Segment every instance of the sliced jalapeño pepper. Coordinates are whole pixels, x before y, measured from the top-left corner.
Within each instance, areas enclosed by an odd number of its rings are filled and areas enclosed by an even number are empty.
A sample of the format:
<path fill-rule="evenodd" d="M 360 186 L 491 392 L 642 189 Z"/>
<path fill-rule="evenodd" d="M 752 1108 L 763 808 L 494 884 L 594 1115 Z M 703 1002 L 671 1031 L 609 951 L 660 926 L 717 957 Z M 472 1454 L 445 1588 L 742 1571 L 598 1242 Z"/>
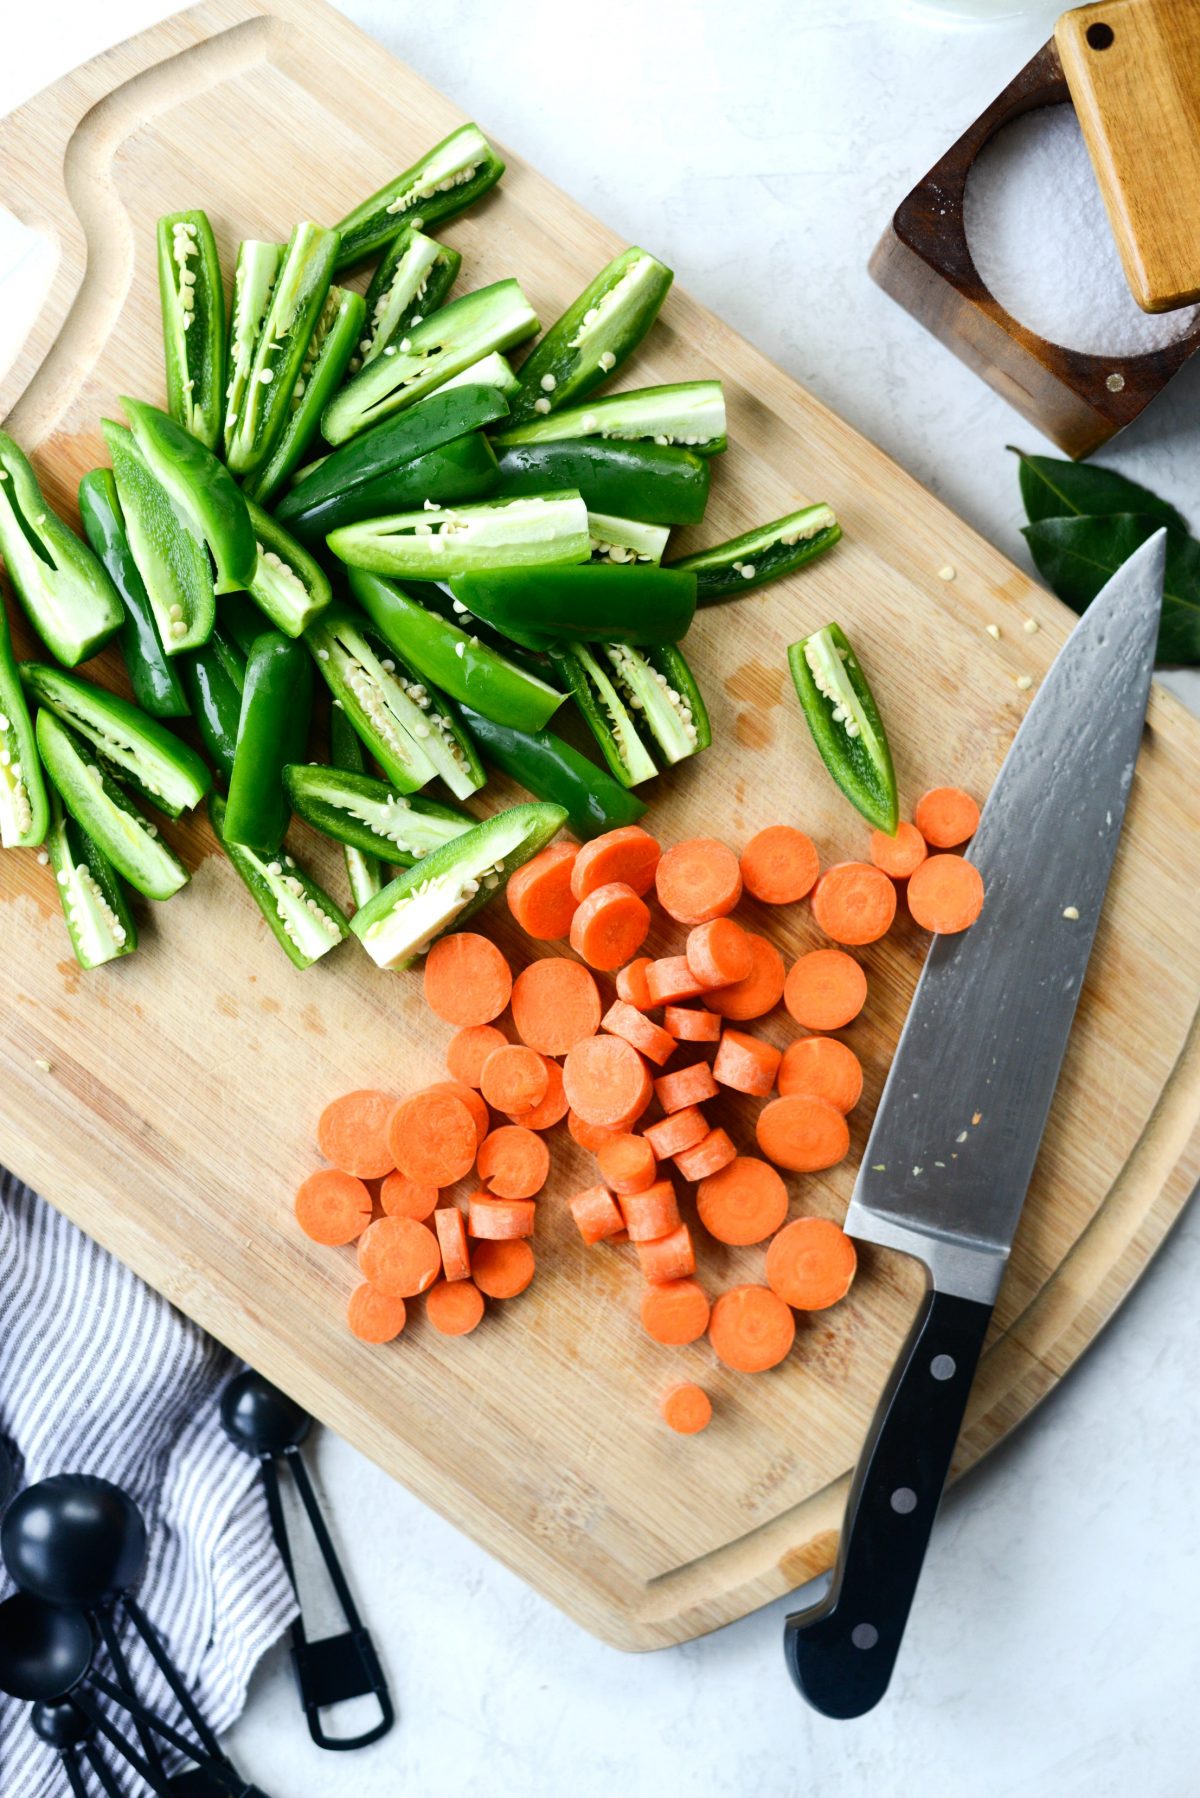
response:
<path fill-rule="evenodd" d="M 227 458 L 235 426 L 243 410 L 254 364 L 255 353 L 285 251 L 283 244 L 256 240 L 244 240 L 239 246 L 235 268 L 228 348 L 228 381 L 223 423 L 223 439 Z"/>
<path fill-rule="evenodd" d="M 217 595 L 245 588 L 255 566 L 254 536 L 243 497 L 228 471 L 216 456 L 167 414 L 143 402 L 122 397 L 134 441 L 152 475 L 166 491 L 183 525 L 211 557 L 215 572 L 214 589 Z"/>
<path fill-rule="evenodd" d="M 400 795 L 387 783 L 366 774 L 317 764 L 295 764 L 284 770 L 285 785 L 295 814 L 318 830 L 344 844 L 396 865 L 410 866 L 436 848 L 473 828 L 477 820 L 465 813 L 417 795 Z"/>
<path fill-rule="evenodd" d="M 817 748 L 833 780 L 859 812 L 876 828 L 894 836 L 898 821 L 897 787 L 890 749 L 882 721 L 865 675 L 842 628 L 833 623 L 788 647 L 788 662 L 797 694 Z"/>
<path fill-rule="evenodd" d="M 597 641 L 648 644 L 677 641 L 687 633 L 695 611 L 695 576 L 645 565 L 606 567 L 585 564 L 577 567 L 507 570 L 500 568 L 453 577 L 449 584 L 456 600 L 514 641 L 536 650 L 558 641 Z"/>
<path fill-rule="evenodd" d="M 655 776 L 657 768 L 637 730 L 630 709 L 622 698 L 603 650 L 592 644 L 557 645 L 551 652 L 551 660 L 562 683 L 568 687 L 609 768 L 622 786 L 629 788 Z"/>
<path fill-rule="evenodd" d="M 549 491 L 566 487 L 578 488 L 589 510 L 611 513 L 651 524 L 681 525 L 698 523 L 704 515 L 710 488 L 710 464 L 692 451 L 655 444 L 578 439 L 546 443 L 496 444 L 501 494 Z"/>
<path fill-rule="evenodd" d="M 312 708 L 312 662 L 303 646 L 277 631 L 266 629 L 257 636 L 248 652 L 236 748 L 223 829 L 223 838 L 265 856 L 274 856 L 282 843 L 291 814 L 283 782 L 283 767 L 304 757 Z"/>
<path fill-rule="evenodd" d="M 158 266 L 169 412 L 182 426 L 212 450 L 221 443 L 226 381 L 225 303 L 219 259 L 212 228 L 204 211 L 175 212 L 159 219 L 157 229 Z"/>
<path fill-rule="evenodd" d="M 332 600 L 332 589 L 328 577 L 318 563 L 275 519 L 251 500 L 246 503 L 255 536 L 257 556 L 254 572 L 247 584 L 247 591 L 261 610 L 281 632 L 291 637 L 298 637 Z"/>
<path fill-rule="evenodd" d="M 506 357 L 499 352 L 492 352 L 443 382 L 437 391 L 441 392 L 458 387 L 477 385 L 489 388 L 497 392 L 507 400 L 520 389 L 519 379 Z"/>
<path fill-rule="evenodd" d="M 44 844 L 54 877 L 75 959 L 83 969 L 92 969 L 134 952 L 137 946 L 136 925 L 115 870 L 87 833 L 63 809 L 56 792 L 51 790 L 51 820 Z"/>
<path fill-rule="evenodd" d="M 826 504 L 815 504 L 704 551 L 673 559 L 667 566 L 695 572 L 698 581 L 697 604 L 703 606 L 736 598 L 770 581 L 789 575 L 833 546 L 843 534 L 833 512 Z"/>
<path fill-rule="evenodd" d="M 474 123 L 459 127 L 418 161 L 348 213 L 339 223 L 340 247 L 337 266 L 339 271 L 352 266 L 389 242 L 403 224 L 419 230 L 447 220 L 466 208 L 498 181 L 505 166 Z"/>
<path fill-rule="evenodd" d="M 436 311 L 452 288 L 462 261 L 461 254 L 406 226 L 387 248 L 372 277 L 365 296 L 365 324 L 351 368 L 353 373 L 393 347 L 407 348 L 406 333 Z"/>
<path fill-rule="evenodd" d="M 536 798 L 564 807 L 568 829 L 586 841 L 611 829 L 636 822 L 646 811 L 646 804 L 563 739 L 546 730 L 525 732 L 495 721 L 463 705 L 459 713 L 481 749 L 485 758 Z"/>
<path fill-rule="evenodd" d="M 603 650 L 616 685 L 635 713 L 642 729 L 651 739 L 662 761 L 671 766 L 710 746 L 712 739 L 707 709 L 693 673 L 677 644 L 665 642 L 639 649 L 624 643 L 610 642 L 598 647 Z"/>
<path fill-rule="evenodd" d="M 295 228 L 273 284 L 239 402 L 232 400 L 226 414 L 225 447 L 228 466 L 238 476 L 249 475 L 269 460 L 286 427 L 297 382 L 330 289 L 338 246 L 338 234 L 307 221 Z"/>
<path fill-rule="evenodd" d="M 304 541 L 322 548 L 328 535 L 341 526 L 422 507 L 428 499 L 446 507 L 490 497 L 498 485 L 499 473 L 492 447 L 484 432 L 476 431 L 457 437 L 408 461 L 287 517 L 288 528 Z"/>
<path fill-rule="evenodd" d="M 670 532 L 668 527 L 649 525 L 631 519 L 589 511 L 588 520 L 592 562 L 612 565 L 633 564 L 660 565 Z"/>
<path fill-rule="evenodd" d="M 59 661 L 70 668 L 91 656 L 120 629 L 124 615 L 122 602 L 105 569 L 93 553 L 48 506 L 29 461 L 12 438 L 0 432 L 0 550 L 14 590 L 35 631 Z"/>
<path fill-rule="evenodd" d="M 378 856 L 345 842 L 343 852 L 349 886 L 355 907 L 359 909 L 378 893 L 391 877 L 388 867 Z M 329 757 L 332 768 L 361 776 L 367 773 L 366 760 L 361 742 L 340 705 L 332 705 L 328 717 Z"/>
<path fill-rule="evenodd" d="M 263 856 L 228 836 L 226 802 L 214 794 L 209 801 L 210 820 L 216 837 L 260 909 L 273 934 L 295 967 L 306 969 L 345 939 L 349 933 L 348 921 L 334 901 L 313 881 L 289 854 Z"/>
<path fill-rule="evenodd" d="M 329 549 L 345 563 L 383 574 L 422 579 L 449 579 L 476 569 L 527 568 L 585 561 L 590 553 L 586 506 L 577 492 L 563 491 L 448 507 L 430 506 L 425 509 L 366 520 L 334 529 L 327 538 Z"/>
<path fill-rule="evenodd" d="M 362 295 L 333 285 L 330 290 L 304 356 L 293 389 L 284 427 L 269 457 L 242 481 L 244 494 L 264 506 L 269 503 L 301 463 L 308 448 L 319 431 L 322 412 L 344 377 L 361 335 L 365 306 Z"/>
<path fill-rule="evenodd" d="M 200 649 L 180 659 L 182 673 L 202 745 L 222 785 L 228 786 L 234 763 L 245 676 L 245 653 L 219 618 L 208 640 Z"/>
<path fill-rule="evenodd" d="M 514 424 L 551 412 L 582 399 L 603 382 L 638 347 L 657 315 L 673 280 L 672 271 L 640 247 L 630 247 L 617 256 L 595 278 L 533 348 L 520 370 L 521 389 L 511 402 Z"/>
<path fill-rule="evenodd" d="M 43 841 L 49 822 L 48 796 L 35 740 L 34 726 L 14 655 L 5 606 L 0 599 L 0 848 L 35 847 Z"/>
<path fill-rule="evenodd" d="M 579 405 L 529 417 L 522 423 L 506 427 L 497 438 L 497 447 L 577 438 L 648 442 L 690 449 L 703 457 L 726 449 L 726 412 L 721 382 L 712 379 L 656 386 L 593 399 Z"/>
<path fill-rule="evenodd" d="M 113 471 L 99 467 L 83 477 L 77 494 L 81 519 L 88 542 L 107 571 L 122 600 L 126 618 L 117 637 L 136 703 L 143 711 L 156 718 L 176 718 L 188 715 L 189 708 L 185 690 L 163 647 L 145 587 L 128 540 Z"/>
<path fill-rule="evenodd" d="M 145 897 L 167 900 L 189 880 L 188 871 L 151 824 L 104 771 L 88 744 L 46 707 L 42 707 L 37 714 L 36 737 L 43 764 L 68 813 L 91 838 L 114 869 Z"/>

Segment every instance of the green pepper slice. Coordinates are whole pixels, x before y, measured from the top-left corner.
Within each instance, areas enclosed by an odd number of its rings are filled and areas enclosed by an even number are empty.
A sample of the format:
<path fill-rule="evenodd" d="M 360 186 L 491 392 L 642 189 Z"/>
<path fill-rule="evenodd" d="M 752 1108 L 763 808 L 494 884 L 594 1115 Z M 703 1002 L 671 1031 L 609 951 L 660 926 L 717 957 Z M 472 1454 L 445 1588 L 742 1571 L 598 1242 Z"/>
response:
<path fill-rule="evenodd" d="M 95 968 L 134 952 L 138 941 L 136 924 L 114 869 L 95 843 L 63 809 L 57 794 L 52 788 L 50 824 L 45 840 L 46 854 L 54 876 L 75 960 L 84 970 Z"/>
<path fill-rule="evenodd" d="M 532 416 L 520 424 L 507 427 L 497 438 L 497 447 L 581 438 L 645 442 L 687 448 L 704 457 L 721 452 L 727 447 L 726 411 L 722 386 L 716 379 L 659 385 L 594 399 L 581 405 Z"/>
<path fill-rule="evenodd" d="M 339 272 L 362 260 L 390 241 L 403 223 L 416 230 L 448 220 L 464 210 L 498 181 L 506 166 L 473 122 L 456 129 L 415 163 L 349 212 L 337 226 L 341 241 L 337 265 Z"/>
<path fill-rule="evenodd" d="M 407 226 L 396 235 L 375 270 L 365 296 L 366 323 L 356 355 L 351 364 L 352 373 L 395 346 L 406 349 L 405 334 L 437 310 L 449 292 L 462 264 L 460 253 Z"/>
<path fill-rule="evenodd" d="M 436 391 L 440 393 L 455 388 L 476 385 L 492 389 L 507 400 L 519 390 L 520 381 L 507 358 L 501 352 L 492 352 L 443 382 Z"/>
<path fill-rule="evenodd" d="M 350 926 L 377 965 L 387 968 L 404 968 L 445 932 L 461 924 L 501 891 L 509 875 L 551 841 L 567 817 L 561 806 L 533 802 L 500 812 L 423 858 L 414 867 L 402 871 L 380 894 L 357 913 Z"/>
<path fill-rule="evenodd" d="M 219 843 L 254 899 L 277 941 L 297 968 L 306 969 L 348 937 L 349 924 L 338 906 L 289 855 L 264 857 L 229 837 L 227 804 L 215 794 L 209 800 L 210 821 Z"/>
<path fill-rule="evenodd" d="M 531 568 L 585 561 L 590 553 L 586 506 L 577 492 L 557 492 L 414 511 L 366 520 L 334 529 L 327 538 L 328 548 L 343 562 L 383 574 L 422 579 L 450 579 L 476 569 Z"/>
<path fill-rule="evenodd" d="M 817 748 L 833 780 L 852 804 L 874 827 L 894 836 L 898 821 L 897 787 L 890 749 L 882 721 L 868 683 L 850 643 L 841 627 L 834 622 L 788 647 L 788 662 L 796 691 Z"/>
<path fill-rule="evenodd" d="M 586 841 L 615 828 L 636 822 L 647 810 L 646 804 L 563 739 L 546 730 L 524 731 L 499 723 L 463 705 L 459 712 L 487 760 L 538 799 L 564 807 L 568 827 L 578 837 Z"/>
<path fill-rule="evenodd" d="M 13 439 L 0 431 L 0 550 L 15 592 L 36 633 L 60 662 L 72 668 L 92 655 L 119 630 L 125 616 L 120 598 L 100 561 L 48 506 L 29 461 Z"/>
<path fill-rule="evenodd" d="M 255 563 L 254 537 L 244 499 L 232 477 L 216 456 L 167 414 L 146 403 L 123 397 L 121 403 L 128 417 L 133 439 L 153 477 L 164 488 L 181 523 L 212 559 L 215 572 L 214 591 L 218 594 L 244 589 L 250 579 Z"/>
<path fill-rule="evenodd" d="M 110 420 L 102 420 L 102 429 L 112 461 L 113 474 L 131 553 L 145 590 L 152 619 L 165 655 L 171 657 L 205 642 L 212 628 L 216 610 L 211 560 L 205 547 L 180 518 L 168 492 L 155 478 L 128 429 Z"/>
<path fill-rule="evenodd" d="M 288 528 L 304 541 L 323 548 L 328 535 L 341 526 L 421 507 L 430 499 L 445 507 L 489 497 L 498 485 L 499 473 L 491 444 L 483 432 L 477 431 L 457 438 L 314 505 L 304 511 L 287 515 Z"/>
<path fill-rule="evenodd" d="M 608 512 L 650 524 L 693 524 L 703 519 L 710 488 L 710 463 L 688 450 L 651 444 L 578 439 L 558 442 L 496 446 L 502 495 L 577 488 L 590 511 Z"/>
<path fill-rule="evenodd" d="M 255 354 L 285 251 L 283 244 L 256 240 L 244 240 L 239 246 L 235 268 L 230 321 L 228 360 L 229 375 L 223 424 L 223 440 L 227 458 L 236 422 L 242 413 L 251 377 Z"/>
<path fill-rule="evenodd" d="M 695 576 L 645 565 L 605 567 L 586 564 L 576 567 L 524 570 L 493 569 L 451 577 L 450 588 L 456 600 L 514 641 L 536 650 L 551 642 L 598 641 L 643 644 L 677 641 L 687 633 L 695 613 Z"/>
<path fill-rule="evenodd" d="M 209 639 L 200 649 L 181 658 L 181 669 L 201 743 L 223 785 L 228 786 L 234 763 L 245 676 L 245 655 L 233 635 L 218 621 Z"/>
<path fill-rule="evenodd" d="M 679 647 L 671 643 L 661 643 L 639 650 L 621 642 L 608 642 L 598 647 L 606 657 L 613 681 L 666 763 L 671 766 L 710 746 L 712 738 L 707 710 L 697 682 Z"/>
<path fill-rule="evenodd" d="M 712 548 L 671 560 L 666 566 L 695 572 L 698 581 L 697 604 L 703 606 L 737 598 L 766 583 L 789 575 L 832 547 L 843 534 L 832 510 L 826 505 L 816 503 Z"/>
<path fill-rule="evenodd" d="M 626 518 L 589 511 L 588 522 L 592 562 L 610 565 L 639 564 L 660 565 L 670 532 L 667 527 L 650 525 Z"/>
<path fill-rule="evenodd" d="M 169 412 L 184 428 L 213 451 L 221 442 L 226 374 L 226 341 L 224 295 L 218 252 L 210 222 L 202 210 L 176 212 L 158 219 L 157 250 Z"/>
<path fill-rule="evenodd" d="M 41 708 L 36 719 L 36 740 L 43 764 L 68 813 L 96 844 L 113 868 L 144 896 L 158 900 L 168 899 L 189 880 L 188 870 L 159 835 L 156 826 L 147 820 L 105 772 L 87 743 L 47 708 Z"/>
<path fill-rule="evenodd" d="M 285 426 L 268 458 L 243 480 L 243 492 L 261 505 L 269 503 L 298 467 L 319 430 L 321 415 L 345 375 L 360 337 L 366 308 L 361 295 L 332 285 L 295 380 Z"/>
<path fill-rule="evenodd" d="M 134 704 L 76 676 L 37 662 L 21 664 L 21 678 L 27 692 L 37 705 L 47 708 L 90 744 L 105 772 L 134 789 L 136 794 L 169 817 L 176 818 L 199 803 L 211 786 L 211 774 L 197 753 L 178 739 L 164 724 L 146 715 Z"/>
<path fill-rule="evenodd" d="M 49 822 L 48 796 L 35 740 L 34 726 L 13 651 L 6 609 L 0 600 L 0 848 L 35 847 L 43 841 Z"/>
<path fill-rule="evenodd" d="M 360 568 L 350 568 L 348 580 L 352 592 L 387 643 L 420 676 L 451 697 L 492 718 L 524 730 L 541 730 L 565 696 L 546 682 L 423 605 L 391 581 Z"/>
<path fill-rule="evenodd" d="M 189 714 L 186 692 L 166 654 L 155 623 L 153 610 L 129 543 L 112 469 L 98 468 L 85 475 L 79 486 L 78 503 L 85 536 L 119 593 L 126 615 L 117 639 L 137 706 L 154 718 L 179 718 Z"/>
<path fill-rule="evenodd" d="M 384 862 L 375 854 L 348 843 L 343 843 L 343 853 L 349 886 L 356 910 L 364 905 L 379 892 L 391 877 Z M 341 707 L 334 704 L 329 712 L 329 759 L 333 768 L 362 776 L 367 774 L 366 761 L 361 742 Z"/>
<path fill-rule="evenodd" d="M 306 746 L 312 710 L 312 663 L 303 646 L 277 631 L 267 629 L 254 640 L 247 657 L 236 748 L 225 814 L 224 839 L 262 855 L 273 856 L 280 849 L 291 815 L 283 782 L 283 767 L 302 758 Z"/>
<path fill-rule="evenodd" d="M 284 781 L 295 815 L 335 840 L 397 865 L 410 866 L 434 849 L 473 828 L 477 821 L 468 814 L 425 798 L 399 794 L 385 782 L 365 774 L 318 764 L 295 764 L 284 770 Z"/>
<path fill-rule="evenodd" d="M 514 424 L 545 415 L 581 399 L 605 381 L 638 346 L 654 321 L 674 278 L 672 271 L 640 247 L 633 246 L 614 258 L 593 280 L 535 346 L 520 369 L 521 389 L 511 402 Z"/>
<path fill-rule="evenodd" d="M 606 658 L 600 660 L 593 645 L 556 645 L 549 655 L 562 683 L 568 687 L 609 768 L 622 786 L 630 788 L 655 775 L 658 770 L 635 726 L 631 711 L 621 696 Z"/>
<path fill-rule="evenodd" d="M 246 501 L 255 536 L 257 556 L 254 572 L 247 584 L 249 595 L 277 628 L 290 637 L 299 637 L 308 626 L 332 601 L 332 588 L 328 577 L 315 559 L 271 516 L 250 499 Z"/>
<path fill-rule="evenodd" d="M 297 382 L 330 289 L 339 245 L 338 234 L 306 220 L 296 226 L 273 284 L 248 371 L 240 388 L 240 403 L 231 399 L 226 415 L 225 446 L 228 467 L 241 477 L 253 472 L 269 460 L 286 427 Z"/>

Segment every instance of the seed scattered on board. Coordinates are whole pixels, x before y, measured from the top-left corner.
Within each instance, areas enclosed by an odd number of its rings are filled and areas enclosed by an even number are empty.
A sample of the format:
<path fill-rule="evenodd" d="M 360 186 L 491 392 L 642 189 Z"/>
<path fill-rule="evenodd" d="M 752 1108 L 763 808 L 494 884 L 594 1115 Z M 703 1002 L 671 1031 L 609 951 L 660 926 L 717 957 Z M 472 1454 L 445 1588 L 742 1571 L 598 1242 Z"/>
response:
<path fill-rule="evenodd" d="M 999 625 L 990 622 L 985 628 L 988 635 L 995 640 L 999 640 L 1001 636 L 1001 631 Z"/>
<path fill-rule="evenodd" d="M 938 578 L 943 581 L 947 582 L 952 581 L 956 578 L 956 568 L 951 564 L 947 563 L 938 569 Z"/>
<path fill-rule="evenodd" d="M 1033 683 L 1032 675 L 1022 674 L 1015 678 L 1015 684 L 1020 691 L 1027 691 L 1032 687 Z"/>
<path fill-rule="evenodd" d="M 1064 919 L 1074 921 L 1079 919 L 1080 915 L 1078 908 L 1072 905 L 1069 905 L 1063 909 L 1062 915 Z"/>

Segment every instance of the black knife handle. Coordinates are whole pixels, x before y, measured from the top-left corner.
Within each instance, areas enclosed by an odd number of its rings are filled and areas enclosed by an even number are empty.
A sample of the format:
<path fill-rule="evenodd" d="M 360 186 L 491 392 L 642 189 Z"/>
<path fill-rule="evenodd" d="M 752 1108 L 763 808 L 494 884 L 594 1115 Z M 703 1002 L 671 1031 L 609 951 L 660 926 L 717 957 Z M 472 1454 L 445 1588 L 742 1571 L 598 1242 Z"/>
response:
<path fill-rule="evenodd" d="M 992 1309 L 991 1305 L 930 1290 L 926 1296 L 878 1407 L 851 1487 L 831 1589 L 817 1605 L 786 1618 L 785 1655 L 797 1688 L 820 1713 L 842 1719 L 864 1715 L 883 1697 L 894 1667 Z"/>

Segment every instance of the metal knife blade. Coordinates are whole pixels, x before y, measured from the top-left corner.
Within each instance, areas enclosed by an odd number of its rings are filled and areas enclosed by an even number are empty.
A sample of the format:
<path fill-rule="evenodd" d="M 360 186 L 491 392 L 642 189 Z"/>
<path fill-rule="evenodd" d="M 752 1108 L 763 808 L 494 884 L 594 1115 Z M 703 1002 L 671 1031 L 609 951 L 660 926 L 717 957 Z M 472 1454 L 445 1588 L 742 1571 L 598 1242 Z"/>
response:
<path fill-rule="evenodd" d="M 978 922 L 963 934 L 935 938 L 919 981 L 867 1145 L 844 1227 L 852 1235 L 918 1256 L 930 1269 L 934 1289 L 989 1304 L 994 1301 L 1030 1181 L 1086 970 L 1129 794 L 1147 705 L 1162 598 L 1167 535 L 1160 530 L 1116 572 L 1073 630 L 1023 720 L 987 802 L 968 856 L 983 876 L 987 896 Z"/>

